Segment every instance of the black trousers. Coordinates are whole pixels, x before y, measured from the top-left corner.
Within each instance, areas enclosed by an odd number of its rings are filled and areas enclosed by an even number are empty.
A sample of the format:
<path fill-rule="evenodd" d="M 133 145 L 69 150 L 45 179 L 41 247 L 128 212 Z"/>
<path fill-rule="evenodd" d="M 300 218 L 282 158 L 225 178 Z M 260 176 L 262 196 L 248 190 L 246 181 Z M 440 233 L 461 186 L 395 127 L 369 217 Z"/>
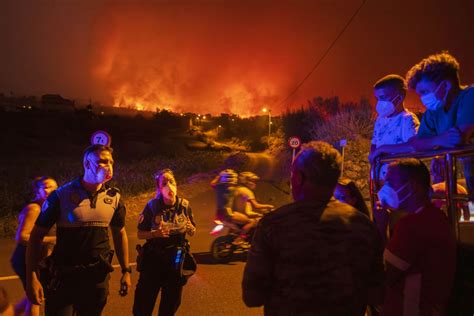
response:
<path fill-rule="evenodd" d="M 158 294 L 161 289 L 161 297 L 158 316 L 173 316 L 179 307 L 181 302 L 182 288 L 182 284 L 180 279 L 172 265 L 172 258 L 171 254 L 163 254 L 159 255 L 149 255 L 144 257 L 141 271 L 135 292 L 133 311 L 133 316 L 151 316 L 155 305 Z"/>
<path fill-rule="evenodd" d="M 57 289 L 54 293 L 46 293 L 45 314 L 47 316 L 100 316 L 107 302 L 109 275 L 106 278 L 103 282 L 99 282 L 85 278 L 77 279 L 78 278 L 62 280 Z"/>

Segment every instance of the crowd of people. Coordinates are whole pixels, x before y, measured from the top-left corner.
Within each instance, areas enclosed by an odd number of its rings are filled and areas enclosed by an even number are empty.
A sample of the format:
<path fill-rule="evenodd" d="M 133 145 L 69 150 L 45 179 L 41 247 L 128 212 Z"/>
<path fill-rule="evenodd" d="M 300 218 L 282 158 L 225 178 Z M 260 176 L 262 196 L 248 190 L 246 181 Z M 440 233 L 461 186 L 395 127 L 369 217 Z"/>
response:
<path fill-rule="evenodd" d="M 376 225 L 369 220 L 368 211 L 360 193 L 354 183 L 344 179 L 339 181 L 341 158 L 336 150 L 323 142 L 312 142 L 304 145 L 293 163 L 291 180 L 294 203 L 280 208 L 264 217 L 257 227 L 245 270 L 243 284 L 243 299 L 248 306 L 264 306 L 267 315 L 364 315 L 368 308 L 372 314 L 393 315 L 471 315 L 473 311 L 473 297 L 466 306 L 450 306 L 456 267 L 456 244 L 455 235 L 446 215 L 440 208 L 444 202 L 432 200 L 434 192 L 443 194 L 446 189 L 442 161 L 436 158 L 432 166 L 432 176 L 426 165 L 418 159 L 403 159 L 387 164 L 377 164 L 381 155 L 448 149 L 469 144 L 474 128 L 474 87 L 462 87 L 459 76 L 459 63 L 447 51 L 425 58 L 409 70 L 406 79 L 398 75 L 388 75 L 375 82 L 374 93 L 377 100 L 376 109 L 378 116 L 375 124 L 369 160 L 378 170 L 380 189 L 377 194 L 380 207 L 373 209 L 371 215 Z M 406 110 L 404 103 L 408 88 L 415 91 L 426 110 L 420 123 L 416 115 Z M 473 188 L 472 175 L 472 158 L 462 158 L 467 190 L 458 184 L 457 193 L 466 193 L 472 201 Z M 469 219 L 469 209 L 463 208 L 464 219 Z M 334 197 L 345 204 L 338 203 Z"/>
<path fill-rule="evenodd" d="M 433 162 L 431 172 L 422 161 L 410 157 L 380 166 L 378 199 L 381 206 L 370 211 L 354 181 L 341 178 L 342 156 L 331 145 L 316 140 L 303 145 L 292 163 L 290 183 L 293 203 L 275 209 L 274 205 L 260 203 L 254 193 L 259 176 L 249 171 L 238 173 L 230 168 L 220 172 L 211 183 L 216 193 L 216 217 L 221 221 L 237 225 L 241 233 L 234 243 L 250 248 L 242 282 L 243 300 L 248 307 L 264 306 L 265 315 L 432 315 L 447 315 L 456 269 L 456 241 L 446 214 L 440 210 L 443 205 L 433 201 L 433 194 L 445 191 L 442 161 Z M 59 188 L 53 178 L 41 177 L 33 181 L 34 199 L 21 211 L 12 266 L 22 281 L 27 297 L 13 307 L 8 303 L 6 292 L 0 291 L 0 312 L 12 311 L 16 314 L 39 315 L 40 305 L 45 304 L 46 315 L 101 315 L 107 300 L 112 258 L 115 254 L 121 267 L 121 295 L 126 295 L 131 284 L 128 242 L 125 226 L 126 209 L 122 201 L 120 190 L 107 184 L 113 176 L 113 150 L 108 145 L 94 144 L 85 150 L 83 157 L 84 174 Z M 447 148 L 468 144 L 474 129 L 474 88 L 461 86 L 459 75 L 459 64 L 453 56 L 445 52 L 427 57 L 408 71 L 407 78 L 392 74 L 379 79 L 374 86 L 377 114 L 369 160 L 375 166 L 380 155 Z M 151 316 L 160 290 L 159 315 L 174 315 L 180 306 L 183 287 L 196 268 L 187 239 L 196 233 L 196 225 L 189 201 L 179 196 L 175 177 L 171 169 L 163 169 L 155 174 L 156 196 L 148 202 L 138 218 L 138 239 L 146 241 L 138 247 L 137 270 L 139 274 L 134 297 L 133 316 Z M 420 123 L 416 115 L 407 110 L 404 102 L 409 89 L 414 90 L 426 108 Z M 472 196 L 474 189 L 472 159 L 464 158 L 463 163 L 467 189 L 458 186 L 458 192 Z M 109 229 L 114 243 L 114 250 L 109 246 Z M 463 213 L 464 218 L 469 217 L 468 210 Z"/>

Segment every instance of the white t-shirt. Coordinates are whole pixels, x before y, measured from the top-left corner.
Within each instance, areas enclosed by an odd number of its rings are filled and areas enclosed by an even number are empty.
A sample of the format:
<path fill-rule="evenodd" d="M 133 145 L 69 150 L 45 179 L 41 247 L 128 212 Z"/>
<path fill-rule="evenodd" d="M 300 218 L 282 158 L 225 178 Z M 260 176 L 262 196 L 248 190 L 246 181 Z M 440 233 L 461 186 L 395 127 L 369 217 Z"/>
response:
<path fill-rule="evenodd" d="M 405 110 L 392 117 L 378 117 L 375 123 L 372 141 L 372 145 L 375 145 L 377 148 L 383 145 L 389 145 L 406 143 L 409 139 L 417 134 L 418 128 L 420 123 L 415 114 L 407 110 Z"/>

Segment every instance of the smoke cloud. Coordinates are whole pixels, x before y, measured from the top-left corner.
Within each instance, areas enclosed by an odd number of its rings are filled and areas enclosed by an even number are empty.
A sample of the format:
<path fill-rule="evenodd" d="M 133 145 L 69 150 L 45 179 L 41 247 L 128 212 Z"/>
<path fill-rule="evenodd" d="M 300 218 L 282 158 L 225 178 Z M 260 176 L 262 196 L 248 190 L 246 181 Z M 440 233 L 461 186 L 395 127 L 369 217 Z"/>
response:
<path fill-rule="evenodd" d="M 292 8 L 283 4 L 275 6 L 266 1 L 250 8 L 236 3 L 214 1 L 203 5 L 191 4 L 184 5 L 128 4 L 108 6 L 98 15 L 95 27 L 95 41 L 97 49 L 97 62 L 93 69 L 94 75 L 101 80 L 112 96 L 114 105 L 150 110 L 158 108 L 185 111 L 220 113 L 235 113 L 245 116 L 259 114 L 263 107 L 275 106 L 296 84 L 298 79 L 302 78 L 304 70 L 299 61 L 308 59 L 324 38 L 311 19 L 313 13 L 309 12 L 304 17 L 302 7 Z M 314 33 L 308 37 L 307 29 L 313 29 Z M 281 109 L 273 109 L 276 113 Z"/>
<path fill-rule="evenodd" d="M 57 93 L 85 104 L 90 98 L 103 104 L 150 110 L 163 109 L 186 112 L 209 113 L 233 113 L 245 116 L 260 114 L 263 107 L 271 108 L 272 114 L 278 114 L 289 108 L 296 108 L 315 96 L 339 96 L 342 101 L 358 101 L 361 96 L 372 96 L 372 83 L 388 73 L 404 74 L 412 65 L 432 53 L 448 49 L 461 62 L 461 78 L 464 83 L 474 82 L 474 43 L 471 39 L 474 28 L 471 15 L 474 10 L 474 2 L 470 0 L 451 1 L 431 0 L 429 7 L 422 1 L 400 0 L 368 1 L 319 67 L 290 100 L 282 102 L 308 73 L 343 28 L 363 0 L 117 0 L 2 0 L 0 4 L 0 37 L 2 41 L 0 52 L 0 93 L 31 94 Z M 409 108 L 418 101 L 411 92 L 408 104 Z"/>

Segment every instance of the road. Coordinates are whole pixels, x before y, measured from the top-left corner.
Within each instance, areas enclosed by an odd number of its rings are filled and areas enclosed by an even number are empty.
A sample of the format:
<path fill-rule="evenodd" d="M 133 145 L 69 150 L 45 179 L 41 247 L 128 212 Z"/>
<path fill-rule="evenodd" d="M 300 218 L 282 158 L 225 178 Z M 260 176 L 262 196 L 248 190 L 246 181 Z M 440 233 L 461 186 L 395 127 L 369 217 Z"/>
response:
<path fill-rule="evenodd" d="M 262 315 L 264 311 L 260 308 L 247 308 L 242 301 L 241 283 L 243 271 L 245 264 L 245 258 L 240 257 L 228 264 L 215 264 L 211 259 L 208 251 L 213 238 L 209 233 L 213 227 L 213 222 L 215 206 L 214 193 L 210 187 L 208 179 L 204 178 L 190 184 L 178 185 L 178 196 L 181 191 L 184 197 L 189 199 L 197 224 L 197 231 L 194 237 L 190 238 L 192 250 L 198 262 L 198 270 L 185 287 L 183 291 L 182 303 L 177 315 Z M 284 193 L 271 183 L 274 169 L 273 158 L 263 154 L 249 154 L 248 170 L 254 171 L 262 176 L 262 180 L 258 185 L 256 192 L 257 198 L 261 201 L 271 203 L 278 206 L 289 202 L 289 196 Z M 110 285 L 110 294 L 103 315 L 130 315 L 133 303 L 133 293 L 138 276 L 135 270 L 132 276 L 132 289 L 127 297 L 123 298 L 118 295 L 120 272 L 117 268 L 112 274 Z M 20 281 L 14 278 L 7 279 L 15 274 L 10 268 L 9 259 L 14 247 L 13 240 L 0 240 L 0 285 L 6 288 L 13 302 L 22 298 L 23 292 Z M 139 213 L 153 193 L 150 193 L 133 201 L 129 206 L 126 226 L 129 237 L 129 245 L 131 256 L 131 262 L 135 261 L 135 246 L 138 242 L 136 236 L 136 219 Z M 158 314 L 155 310 L 154 315 Z"/>

